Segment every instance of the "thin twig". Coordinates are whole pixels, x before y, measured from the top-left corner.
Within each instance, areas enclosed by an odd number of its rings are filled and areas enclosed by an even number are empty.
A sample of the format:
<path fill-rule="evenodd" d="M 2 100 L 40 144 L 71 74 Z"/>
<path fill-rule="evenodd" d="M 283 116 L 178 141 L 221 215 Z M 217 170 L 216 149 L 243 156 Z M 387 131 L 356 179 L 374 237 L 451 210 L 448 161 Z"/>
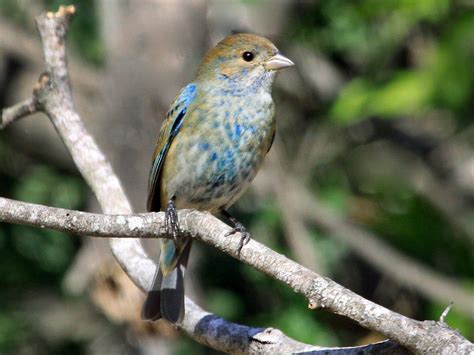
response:
<path fill-rule="evenodd" d="M 33 94 L 32 96 L 19 103 L 18 103 L 11 107 L 3 109 L 0 118 L 0 129 L 3 129 L 10 124 L 15 121 L 38 111 L 38 104 L 35 96 Z"/>
<path fill-rule="evenodd" d="M 455 303 L 451 302 L 449 304 L 442 313 L 439 320 L 440 323 L 446 324 L 445 320 L 449 312 L 453 306 L 453 304 Z"/>

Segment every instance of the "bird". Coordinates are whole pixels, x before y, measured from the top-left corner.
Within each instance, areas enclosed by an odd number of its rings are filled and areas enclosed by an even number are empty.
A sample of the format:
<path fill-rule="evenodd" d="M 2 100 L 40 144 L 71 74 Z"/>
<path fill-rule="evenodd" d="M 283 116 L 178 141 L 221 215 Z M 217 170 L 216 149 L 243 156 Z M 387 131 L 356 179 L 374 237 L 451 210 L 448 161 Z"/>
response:
<path fill-rule="evenodd" d="M 226 211 L 248 187 L 260 168 L 274 140 L 276 127 L 274 103 L 271 95 L 272 85 L 277 72 L 281 69 L 295 65 L 292 61 L 283 55 L 271 41 L 259 35 L 244 33 L 228 35 L 206 54 L 199 66 L 194 80 L 180 91 L 171 106 L 162 125 L 153 155 L 148 185 L 147 209 L 151 212 L 165 211 L 165 231 L 172 238 L 160 240 L 160 257 L 153 283 L 142 308 L 142 319 L 153 321 L 163 318 L 174 324 L 182 322 L 184 317 L 184 275 L 191 247 L 191 238 L 180 235 L 176 209 L 195 209 L 226 217 L 234 226 L 230 234 L 242 232 L 239 250 L 248 242 L 250 235 L 243 225 Z"/>

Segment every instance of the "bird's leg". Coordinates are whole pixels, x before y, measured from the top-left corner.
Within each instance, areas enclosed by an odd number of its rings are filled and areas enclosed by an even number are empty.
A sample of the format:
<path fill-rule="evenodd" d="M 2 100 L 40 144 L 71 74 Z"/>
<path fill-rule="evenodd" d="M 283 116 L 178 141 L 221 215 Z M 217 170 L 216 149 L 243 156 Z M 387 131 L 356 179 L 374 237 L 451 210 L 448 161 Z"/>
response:
<path fill-rule="evenodd" d="M 238 252 L 239 254 L 244 245 L 245 245 L 250 241 L 251 237 L 250 233 L 248 231 L 244 225 L 235 218 L 227 211 L 223 209 L 224 210 L 221 210 L 222 215 L 228 219 L 233 225 L 233 226 L 232 230 L 228 232 L 225 236 L 229 236 L 234 234 L 237 233 L 241 233 L 241 239 L 239 243 Z"/>
<path fill-rule="evenodd" d="M 168 201 L 168 203 L 167 207 L 165 211 L 165 225 L 166 233 L 171 236 L 172 236 L 174 241 L 176 242 L 179 235 L 179 224 L 178 219 L 177 212 L 174 201 L 174 197 Z"/>

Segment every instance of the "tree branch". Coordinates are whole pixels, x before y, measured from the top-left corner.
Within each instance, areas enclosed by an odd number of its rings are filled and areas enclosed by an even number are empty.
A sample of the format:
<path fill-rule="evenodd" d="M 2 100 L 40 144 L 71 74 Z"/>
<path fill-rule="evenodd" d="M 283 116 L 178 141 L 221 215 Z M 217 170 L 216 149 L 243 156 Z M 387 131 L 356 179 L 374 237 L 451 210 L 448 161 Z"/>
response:
<path fill-rule="evenodd" d="M 399 252 L 394 248 L 383 242 L 380 237 L 365 229 L 349 222 L 338 216 L 316 200 L 298 180 L 290 173 L 286 173 L 279 185 L 292 193 L 287 195 L 287 205 L 295 206 L 296 212 L 306 220 L 316 224 L 321 228 L 329 232 L 336 238 L 350 247 L 354 252 L 379 270 L 403 284 L 416 290 L 427 297 L 446 303 L 452 302 L 470 317 L 474 318 L 474 309 L 473 305 L 474 293 L 461 285 L 453 279 L 436 272 L 430 269 L 421 263 Z"/>
<path fill-rule="evenodd" d="M 113 238 L 169 238 L 164 227 L 164 212 L 127 215 L 112 215 L 96 214 L 44 206 L 0 198 L 0 221 L 52 229 L 73 234 Z M 254 328 L 228 322 L 221 318 L 204 311 L 187 298 L 186 303 L 186 318 L 181 328 L 197 341 L 221 351 L 236 352 L 265 352 L 326 351 L 337 351 L 342 354 L 358 351 L 378 351 L 389 350 L 402 354 L 407 353 L 405 349 L 390 341 L 386 341 L 360 347 L 336 348 L 324 348 L 301 343 L 289 338 L 280 331 L 272 328 Z M 239 237 L 226 237 L 230 227 L 208 213 L 189 210 L 179 210 L 179 217 L 184 232 L 197 239 L 213 245 L 252 266 L 258 266 L 258 269 L 281 280 L 286 277 L 288 284 L 296 290 L 298 281 L 288 277 L 287 273 L 296 274 L 296 270 L 282 269 L 277 265 L 288 263 L 294 268 L 301 268 L 311 273 L 285 257 L 270 250 L 256 241 L 250 241 L 239 254 L 237 250 L 240 241 Z M 329 283 L 328 296 L 334 287 L 342 289 L 342 287 L 327 279 Z M 143 269 L 144 276 L 150 283 L 153 273 Z M 138 285 L 143 289 L 143 285 Z"/>
<path fill-rule="evenodd" d="M 332 236 L 351 248 L 353 252 L 377 269 L 406 286 L 429 298 L 445 304 L 452 302 L 456 305 L 457 309 L 467 314 L 470 318 L 474 318 L 474 308 L 473 303 L 474 293 L 467 288 L 462 286 L 460 282 L 452 278 L 448 277 L 401 253 L 383 241 L 382 237 L 362 227 L 345 220 L 319 202 L 301 181 L 301 172 L 297 178 L 294 173 L 295 169 L 287 169 L 283 175 L 280 168 L 287 165 L 281 148 L 278 154 L 270 158 L 267 174 L 269 179 L 275 180 L 274 176 L 279 175 L 278 181 L 272 184 L 274 194 L 284 195 L 284 205 L 293 207 L 295 213 L 308 222 L 313 223 L 322 229 L 329 232 Z M 283 193 L 279 190 L 291 191 Z M 278 145 L 273 146 L 278 149 Z"/>
<path fill-rule="evenodd" d="M 74 13 L 74 7 L 60 7 L 59 12 L 43 14 L 37 18 L 37 25 L 42 38 L 48 74 L 37 93 L 39 108 L 47 114 L 67 147 L 80 171 L 96 195 L 105 213 L 125 214 L 121 216 L 102 216 L 47 207 L 14 202 L 2 198 L 1 204 L 2 216 L 9 216 L 19 223 L 22 215 L 25 223 L 43 225 L 57 223 L 58 229 L 68 230 L 83 223 L 82 218 L 90 218 L 97 223 L 88 226 L 92 235 L 109 233 L 115 237 L 109 240 L 114 255 L 130 278 L 143 290 L 149 289 L 156 266 L 146 255 L 138 239 L 119 239 L 118 235 L 124 236 L 129 233 L 135 238 L 139 233 L 148 238 L 162 232 L 162 214 L 140 214 L 129 216 L 131 208 L 121 186 L 110 165 L 82 124 L 81 120 L 74 108 L 68 73 L 65 48 L 65 38 L 69 23 Z M 239 236 L 225 237 L 230 228 L 209 214 L 192 211 L 180 211 L 181 225 L 190 235 L 212 245 L 274 278 L 284 282 L 309 300 L 311 304 L 315 303 L 335 313 L 347 316 L 363 326 L 378 331 L 414 351 L 425 353 L 455 352 L 464 353 L 474 350 L 474 346 L 456 332 L 439 322 L 421 322 L 410 319 L 368 301 L 326 278 L 322 277 L 253 240 L 238 254 Z M 271 329 L 264 330 L 233 324 L 203 311 L 187 299 L 187 313 L 181 328 L 196 340 L 220 350 L 232 352 L 271 352 L 289 349 L 293 352 L 317 348 L 296 342 Z M 123 226 L 127 233 L 116 234 Z M 17 216 L 12 218 L 12 210 Z M 76 220 L 69 219 L 73 214 Z"/>
<path fill-rule="evenodd" d="M 9 108 L 3 109 L 0 118 L 0 129 L 3 129 L 11 123 L 17 120 L 34 113 L 37 112 L 38 107 L 36 99 L 34 95 L 17 104 Z"/>
<path fill-rule="evenodd" d="M 346 289 L 329 279 L 321 276 L 262 245 L 253 239 L 238 254 L 239 236 L 225 236 L 231 228 L 208 213 L 191 210 L 181 210 L 178 217 L 181 222 L 182 232 L 190 236 L 213 246 L 276 279 L 285 283 L 295 291 L 305 296 L 310 303 L 314 303 L 334 313 L 349 317 L 365 327 L 378 331 L 418 352 L 429 349 L 435 352 L 443 350 L 448 342 L 450 347 L 455 346 L 457 350 L 474 349 L 472 345 L 459 334 L 441 323 L 433 322 L 421 322 L 410 319 L 371 302 Z M 164 213 L 154 213 L 127 215 L 101 215 L 55 208 L 31 204 L 0 198 L 0 220 L 46 227 L 71 233 L 103 237 L 148 238 L 158 237 L 167 238 L 164 228 Z M 141 277 L 149 283 L 153 274 L 143 269 Z M 189 319 L 186 315 L 184 330 L 189 329 L 186 324 Z M 144 290 L 143 284 L 138 285 Z"/>

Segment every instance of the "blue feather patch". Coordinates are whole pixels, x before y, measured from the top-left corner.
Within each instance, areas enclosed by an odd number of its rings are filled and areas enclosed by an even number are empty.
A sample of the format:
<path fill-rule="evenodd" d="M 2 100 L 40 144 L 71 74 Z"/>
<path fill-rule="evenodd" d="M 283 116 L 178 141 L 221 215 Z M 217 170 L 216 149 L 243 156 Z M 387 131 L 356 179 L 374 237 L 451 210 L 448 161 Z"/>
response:
<path fill-rule="evenodd" d="M 170 117 L 174 114 L 178 113 L 174 119 L 165 144 L 153 162 L 151 172 L 150 171 L 149 184 L 148 209 L 150 211 L 160 210 L 160 189 L 158 189 L 161 172 L 167 152 L 174 138 L 178 133 L 184 121 L 183 120 L 189 106 L 196 98 L 196 84 L 189 84 L 181 91 L 180 95 L 172 106 L 173 108 L 169 111 L 167 116 Z"/>

